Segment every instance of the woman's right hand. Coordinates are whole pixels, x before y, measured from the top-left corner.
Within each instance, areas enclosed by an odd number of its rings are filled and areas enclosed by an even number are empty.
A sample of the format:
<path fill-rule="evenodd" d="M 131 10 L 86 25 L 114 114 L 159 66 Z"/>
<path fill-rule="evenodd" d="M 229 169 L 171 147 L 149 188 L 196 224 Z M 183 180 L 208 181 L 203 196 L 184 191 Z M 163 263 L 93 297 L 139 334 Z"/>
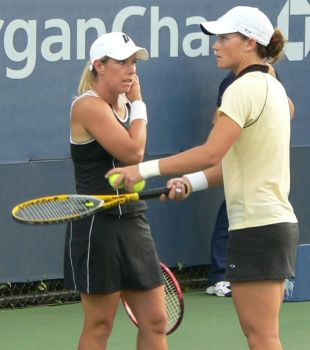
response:
<path fill-rule="evenodd" d="M 160 198 L 163 202 L 164 201 L 168 199 L 173 200 L 177 200 L 177 201 L 186 199 L 190 194 L 191 192 L 191 186 L 187 178 L 185 177 L 181 177 L 183 178 L 173 178 L 167 181 L 167 188 L 171 189 L 170 190 L 168 195 L 161 195 Z"/>
<path fill-rule="evenodd" d="M 141 89 L 141 88 L 138 75 L 136 73 L 134 76 L 134 79 L 130 90 L 127 94 L 126 92 L 126 96 L 130 102 L 133 102 L 137 100 L 142 100 Z"/>

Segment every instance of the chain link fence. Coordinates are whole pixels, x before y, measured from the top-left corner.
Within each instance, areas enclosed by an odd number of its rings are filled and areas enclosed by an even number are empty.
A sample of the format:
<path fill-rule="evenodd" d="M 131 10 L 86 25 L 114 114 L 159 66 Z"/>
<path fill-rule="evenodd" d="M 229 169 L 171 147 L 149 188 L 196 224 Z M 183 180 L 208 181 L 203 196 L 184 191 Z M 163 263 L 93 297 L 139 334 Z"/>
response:
<path fill-rule="evenodd" d="M 76 302 L 80 302 L 80 296 L 77 292 L 65 290 L 64 287 L 63 279 L 55 279 L 53 280 L 48 280 L 23 283 L 4 283 L 0 284 L 0 309 L 12 308 L 10 309 L 32 306 L 62 304 Z M 183 291 L 186 292 L 196 290 L 202 290 L 206 288 L 207 283 L 208 265 L 204 266 L 183 267 L 180 263 L 178 267 L 170 268 L 178 280 Z"/>

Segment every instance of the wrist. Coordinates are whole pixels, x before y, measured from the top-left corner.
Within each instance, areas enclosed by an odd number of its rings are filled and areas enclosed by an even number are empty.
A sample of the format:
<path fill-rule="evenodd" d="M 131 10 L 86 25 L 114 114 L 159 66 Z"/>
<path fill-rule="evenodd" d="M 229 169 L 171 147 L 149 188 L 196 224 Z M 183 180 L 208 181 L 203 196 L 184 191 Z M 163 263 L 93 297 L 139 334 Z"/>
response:
<path fill-rule="evenodd" d="M 160 175 L 159 159 L 155 159 L 157 160 L 153 160 L 145 162 L 139 163 L 138 166 L 139 172 L 143 179 L 145 179 L 156 176 L 160 176 L 161 174 Z"/>
<path fill-rule="evenodd" d="M 188 181 L 190 184 L 191 188 L 191 192 L 195 192 L 207 189 L 208 187 L 208 180 L 204 172 L 203 171 L 199 171 L 199 172 L 192 173 L 183 175 Z"/>
<path fill-rule="evenodd" d="M 133 121 L 140 119 L 144 120 L 147 125 L 148 120 L 146 106 L 144 102 L 140 100 L 135 100 L 135 101 L 131 103 L 130 121 L 130 125 Z"/>

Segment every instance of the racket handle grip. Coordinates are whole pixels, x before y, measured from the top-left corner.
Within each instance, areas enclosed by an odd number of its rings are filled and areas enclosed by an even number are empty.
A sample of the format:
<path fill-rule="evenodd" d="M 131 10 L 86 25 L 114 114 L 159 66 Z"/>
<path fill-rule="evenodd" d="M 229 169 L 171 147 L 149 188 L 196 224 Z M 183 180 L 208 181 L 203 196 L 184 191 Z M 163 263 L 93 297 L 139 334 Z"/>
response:
<path fill-rule="evenodd" d="M 152 189 L 144 191 L 140 193 L 139 194 L 139 199 L 141 200 L 146 199 L 157 198 L 161 195 L 163 194 L 168 195 L 170 191 L 170 189 L 166 187 L 160 187 L 158 188 Z M 185 193 L 189 192 L 188 191 L 188 188 L 186 184 L 184 184 L 185 188 Z"/>
<path fill-rule="evenodd" d="M 158 198 L 161 194 L 166 194 L 166 196 L 169 192 L 171 190 L 165 187 L 160 187 L 158 188 L 152 189 L 144 191 L 140 193 L 139 194 L 139 199 L 143 200 L 144 199 Z"/>

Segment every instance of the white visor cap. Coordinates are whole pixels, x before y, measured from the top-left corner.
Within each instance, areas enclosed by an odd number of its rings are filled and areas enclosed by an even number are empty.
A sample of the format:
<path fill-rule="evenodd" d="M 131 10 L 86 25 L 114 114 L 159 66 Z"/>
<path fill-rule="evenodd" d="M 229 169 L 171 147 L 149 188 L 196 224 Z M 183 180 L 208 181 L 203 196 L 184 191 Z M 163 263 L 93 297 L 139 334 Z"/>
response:
<path fill-rule="evenodd" d="M 136 54 L 137 59 L 147 60 L 150 57 L 146 49 L 135 45 L 133 41 L 127 34 L 120 32 L 110 32 L 102 35 L 93 42 L 90 49 L 90 65 L 89 67 L 92 71 L 94 61 L 101 59 L 105 57 L 109 57 L 118 60 L 122 60 L 126 59 L 134 54 Z"/>
<path fill-rule="evenodd" d="M 200 23 L 201 30 L 208 35 L 215 35 L 234 33 L 238 32 L 250 38 L 254 38 L 259 43 L 266 47 L 270 42 L 271 38 L 274 33 L 274 29 L 272 24 L 266 15 L 257 8 L 256 7 L 238 6 L 233 8 L 215 21 L 208 21 Z"/>

